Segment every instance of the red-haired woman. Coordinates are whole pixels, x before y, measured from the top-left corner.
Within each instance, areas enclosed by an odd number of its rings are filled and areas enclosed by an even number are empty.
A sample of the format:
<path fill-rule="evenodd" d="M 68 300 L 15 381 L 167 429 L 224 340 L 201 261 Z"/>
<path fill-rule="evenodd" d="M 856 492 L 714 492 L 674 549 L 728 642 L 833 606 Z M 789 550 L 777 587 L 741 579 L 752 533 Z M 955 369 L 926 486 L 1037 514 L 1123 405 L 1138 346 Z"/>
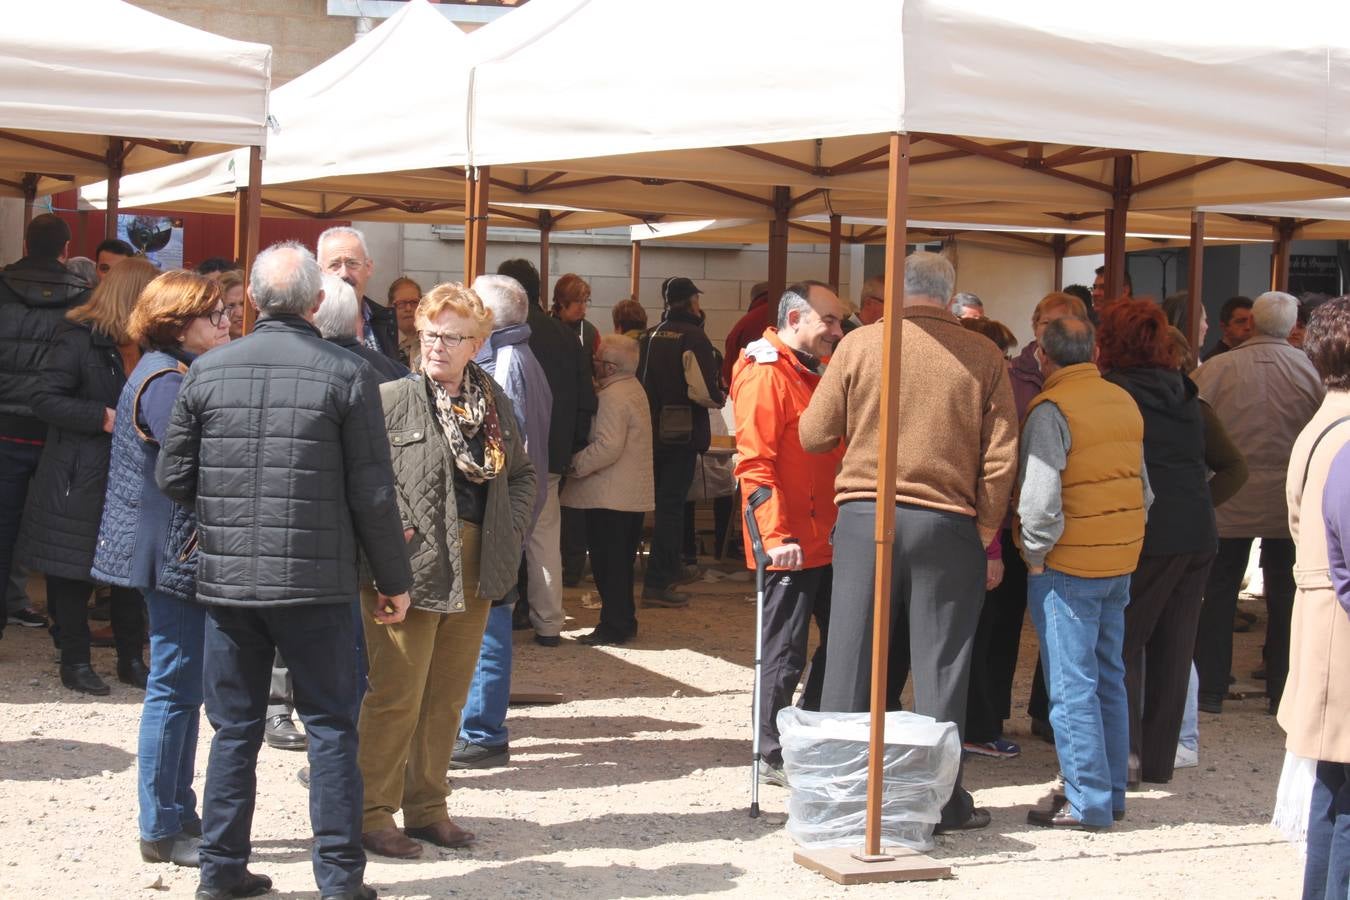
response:
<path fill-rule="evenodd" d="M 1171 780 L 1204 587 L 1218 545 L 1209 471 L 1223 469 L 1228 464 L 1206 451 L 1204 417 L 1195 385 L 1180 369 L 1180 361 L 1162 307 L 1147 300 L 1126 300 L 1104 308 L 1098 335 L 1099 363 L 1107 379 L 1132 394 L 1144 419 L 1144 459 L 1155 498 L 1149 513 L 1141 558 L 1132 578 L 1123 651 L 1130 716 L 1131 779 L 1163 784 Z"/>

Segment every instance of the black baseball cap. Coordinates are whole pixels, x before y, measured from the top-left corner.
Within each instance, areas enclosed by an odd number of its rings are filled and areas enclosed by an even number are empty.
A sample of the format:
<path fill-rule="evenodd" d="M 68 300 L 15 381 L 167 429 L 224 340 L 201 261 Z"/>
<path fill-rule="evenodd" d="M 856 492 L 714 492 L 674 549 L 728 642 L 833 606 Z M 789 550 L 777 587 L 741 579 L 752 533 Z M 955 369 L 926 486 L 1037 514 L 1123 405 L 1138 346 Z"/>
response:
<path fill-rule="evenodd" d="M 666 284 L 665 295 L 667 304 L 685 304 L 696 295 L 704 293 L 688 277 L 672 277 Z"/>

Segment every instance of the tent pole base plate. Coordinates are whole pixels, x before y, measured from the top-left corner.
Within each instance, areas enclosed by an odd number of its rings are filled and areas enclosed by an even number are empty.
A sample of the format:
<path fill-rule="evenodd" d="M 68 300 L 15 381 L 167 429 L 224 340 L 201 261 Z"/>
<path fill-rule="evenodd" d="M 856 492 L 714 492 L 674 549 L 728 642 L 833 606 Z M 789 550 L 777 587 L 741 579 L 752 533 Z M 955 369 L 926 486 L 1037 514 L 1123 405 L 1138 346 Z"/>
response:
<path fill-rule="evenodd" d="M 885 848 L 882 854 L 871 856 L 845 848 L 798 849 L 794 853 L 794 861 L 801 866 L 817 872 L 837 883 L 845 885 L 867 883 L 893 882 L 942 879 L 952 876 L 952 868 L 910 848 Z"/>

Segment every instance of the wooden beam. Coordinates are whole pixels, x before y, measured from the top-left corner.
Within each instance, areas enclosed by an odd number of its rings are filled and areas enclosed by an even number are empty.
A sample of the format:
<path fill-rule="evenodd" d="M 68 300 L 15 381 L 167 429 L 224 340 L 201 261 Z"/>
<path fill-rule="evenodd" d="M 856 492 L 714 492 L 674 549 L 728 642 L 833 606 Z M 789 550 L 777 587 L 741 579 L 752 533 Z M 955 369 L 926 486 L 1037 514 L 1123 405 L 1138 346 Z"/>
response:
<path fill-rule="evenodd" d="M 1063 287 L 1063 265 L 1068 246 L 1066 235 L 1062 234 L 1055 234 L 1052 240 L 1052 248 L 1054 256 L 1053 291 L 1061 291 Z"/>
<path fill-rule="evenodd" d="M 1106 234 L 1107 242 L 1106 251 L 1105 300 L 1116 300 L 1123 297 L 1126 265 L 1125 249 L 1130 189 L 1133 167 L 1132 157 L 1117 157 L 1114 164 L 1113 187 L 1113 205 L 1106 211 L 1107 221 Z"/>
<path fill-rule="evenodd" d="M 1290 260 L 1291 245 L 1296 229 L 1294 220 L 1289 218 L 1280 218 L 1278 223 L 1275 227 L 1275 243 L 1272 262 L 1271 290 L 1287 292 L 1289 284 Z"/>
<path fill-rule="evenodd" d="M 865 841 L 865 853 L 872 856 L 880 855 L 885 713 L 887 708 L 888 660 L 891 623 L 892 563 L 894 549 L 896 472 L 899 435 L 904 274 L 909 186 L 909 136 L 895 133 L 890 138 L 890 167 L 888 177 L 887 239 L 884 265 L 885 303 L 881 391 L 876 492 L 875 550 L 876 554 L 871 661 L 870 730 Z"/>
<path fill-rule="evenodd" d="M 758 160 L 815 176 L 822 176 L 828 174 L 823 168 L 749 146 L 740 145 L 727 147 L 726 149 Z"/>
<path fill-rule="evenodd" d="M 549 295 L 548 287 L 549 279 L 550 236 L 553 224 L 552 216 L 548 210 L 539 210 L 538 223 L 540 250 L 539 273 L 541 297 Z"/>
<path fill-rule="evenodd" d="M 841 259 L 842 247 L 842 215 L 833 212 L 830 216 L 830 226 L 829 233 L 830 241 L 828 282 L 837 293 L 840 286 Z"/>
<path fill-rule="evenodd" d="M 1154 188 L 1233 162 L 1231 158 L 1216 157 L 1212 159 L 1190 166 L 1141 182 L 1132 186 L 1131 191 L 1132 197 Z"/>
<path fill-rule="evenodd" d="M 236 230 L 234 251 L 236 260 L 243 269 L 245 284 L 248 284 L 253 261 L 259 251 L 262 183 L 261 160 L 261 147 L 253 145 L 250 149 L 248 165 L 248 186 L 236 190 L 236 204 L 235 208 Z M 244 334 L 252 331 L 255 319 L 255 308 L 251 302 L 245 302 L 244 307 Z"/>
<path fill-rule="evenodd" d="M 641 241 L 631 241 L 630 287 L 630 295 L 633 300 L 639 300 L 641 261 Z"/>
<path fill-rule="evenodd" d="M 120 198 L 120 180 L 123 169 L 124 156 L 122 142 L 119 138 L 109 138 L 106 158 L 107 174 L 107 185 L 104 235 L 105 239 L 115 238 L 117 234 L 118 215 Z"/>
<path fill-rule="evenodd" d="M 106 163 L 107 159 L 106 154 L 100 154 L 90 151 L 81 150 L 30 137 L 25 135 L 6 130 L 0 129 L 0 140 L 5 140 L 92 162 L 97 163 Z"/>
<path fill-rule="evenodd" d="M 767 276 L 769 296 L 773 302 L 782 296 L 787 284 L 787 273 L 789 222 L 788 218 L 792 203 L 790 188 L 783 186 L 776 186 L 773 191 L 775 215 L 769 224 L 768 251 L 768 271 Z"/>
<path fill-rule="evenodd" d="M 141 138 L 133 138 L 126 141 L 128 151 L 135 146 L 144 146 L 175 155 L 185 155 L 190 152 L 193 145 L 192 141 L 174 142 Z"/>
<path fill-rule="evenodd" d="M 889 145 L 884 145 L 827 168 L 829 175 L 839 175 L 851 173 L 864 164 L 885 156 L 889 151 Z"/>
<path fill-rule="evenodd" d="M 485 271 L 490 170 L 487 166 L 466 171 L 465 257 L 464 270 L 464 283 L 468 284 Z M 545 287 L 541 284 L 541 293 Z"/>
<path fill-rule="evenodd" d="M 1203 338 L 1199 327 L 1203 309 L 1203 272 L 1205 225 L 1205 212 L 1194 209 L 1191 214 L 1189 257 L 1187 316 L 1186 327 L 1186 337 L 1197 360 L 1200 354 L 1200 342 Z"/>
<path fill-rule="evenodd" d="M 1017 168 L 1040 172 L 1045 175 L 1107 193 L 1112 192 L 1112 187 L 1082 176 L 1056 169 L 1015 154 L 996 145 L 988 145 L 964 138 L 946 135 L 927 135 L 929 139 L 939 144 L 966 151 L 976 155 L 1009 165 Z"/>
<path fill-rule="evenodd" d="M 1289 163 L 1265 160 L 1243 159 L 1242 162 L 1256 166 L 1335 186 L 1342 189 L 1350 189 L 1350 178 L 1336 173 L 1327 171 L 1314 166 L 1298 163 Z"/>

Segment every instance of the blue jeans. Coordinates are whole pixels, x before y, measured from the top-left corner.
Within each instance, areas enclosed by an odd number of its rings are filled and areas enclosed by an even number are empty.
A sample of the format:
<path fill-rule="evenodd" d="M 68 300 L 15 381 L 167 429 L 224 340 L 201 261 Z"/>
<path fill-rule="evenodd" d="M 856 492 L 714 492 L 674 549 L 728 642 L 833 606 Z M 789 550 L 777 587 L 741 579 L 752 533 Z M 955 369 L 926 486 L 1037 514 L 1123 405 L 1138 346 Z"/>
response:
<path fill-rule="evenodd" d="M 512 607 L 508 604 L 493 607 L 489 614 L 479 657 L 463 710 L 460 737 L 471 743 L 492 747 L 505 746 L 508 742 L 508 732 L 505 723 L 509 702 L 512 658 Z"/>
<path fill-rule="evenodd" d="M 1129 602 L 1129 575 L 1084 579 L 1047 568 L 1041 575 L 1028 575 L 1028 607 L 1039 635 L 1050 700 L 1050 720 L 1056 736 L 1056 749 L 1065 783 L 1065 791 L 1073 815 L 1088 826 L 1110 827 L 1114 809 L 1124 811 L 1128 761 L 1128 712 L 1123 663 L 1124 611 Z"/>
<path fill-rule="evenodd" d="M 179 834 L 187 826 L 200 824 L 195 793 L 192 788 L 203 692 L 203 657 L 205 626 L 205 608 L 151 589 L 145 596 L 150 626 L 150 665 L 138 741 L 139 832 L 143 840 L 156 841 Z"/>
<path fill-rule="evenodd" d="M 221 891 L 239 884 L 252 849 L 250 835 L 256 799 L 256 760 L 263 739 L 272 665 L 278 649 L 291 671 L 295 708 L 306 732 L 311 779 L 308 800 L 313 839 L 312 860 L 316 882 L 323 894 L 354 891 L 363 883 L 365 855 L 360 842 L 363 784 L 357 760 L 358 676 L 352 657 L 356 642 L 351 604 L 276 606 L 260 602 L 241 606 L 212 606 L 207 609 L 204 674 L 205 711 L 214 731 L 202 801 L 201 887 Z"/>
<path fill-rule="evenodd" d="M 1318 761 L 1310 806 L 1307 834 L 1307 851 L 1302 900 L 1327 900 L 1347 897 L 1350 889 L 1350 764 L 1324 761 Z"/>
<path fill-rule="evenodd" d="M 1198 696 L 1199 682 L 1196 668 L 1193 662 L 1190 670 L 1186 702 L 1178 744 L 1190 750 L 1198 751 Z"/>
<path fill-rule="evenodd" d="M 0 589 L 6 589 L 9 583 L 13 553 L 17 539 L 28 488 L 41 456 L 43 446 L 0 439 Z M 4 603 L 0 603 L 0 634 L 4 630 L 7 614 Z"/>

